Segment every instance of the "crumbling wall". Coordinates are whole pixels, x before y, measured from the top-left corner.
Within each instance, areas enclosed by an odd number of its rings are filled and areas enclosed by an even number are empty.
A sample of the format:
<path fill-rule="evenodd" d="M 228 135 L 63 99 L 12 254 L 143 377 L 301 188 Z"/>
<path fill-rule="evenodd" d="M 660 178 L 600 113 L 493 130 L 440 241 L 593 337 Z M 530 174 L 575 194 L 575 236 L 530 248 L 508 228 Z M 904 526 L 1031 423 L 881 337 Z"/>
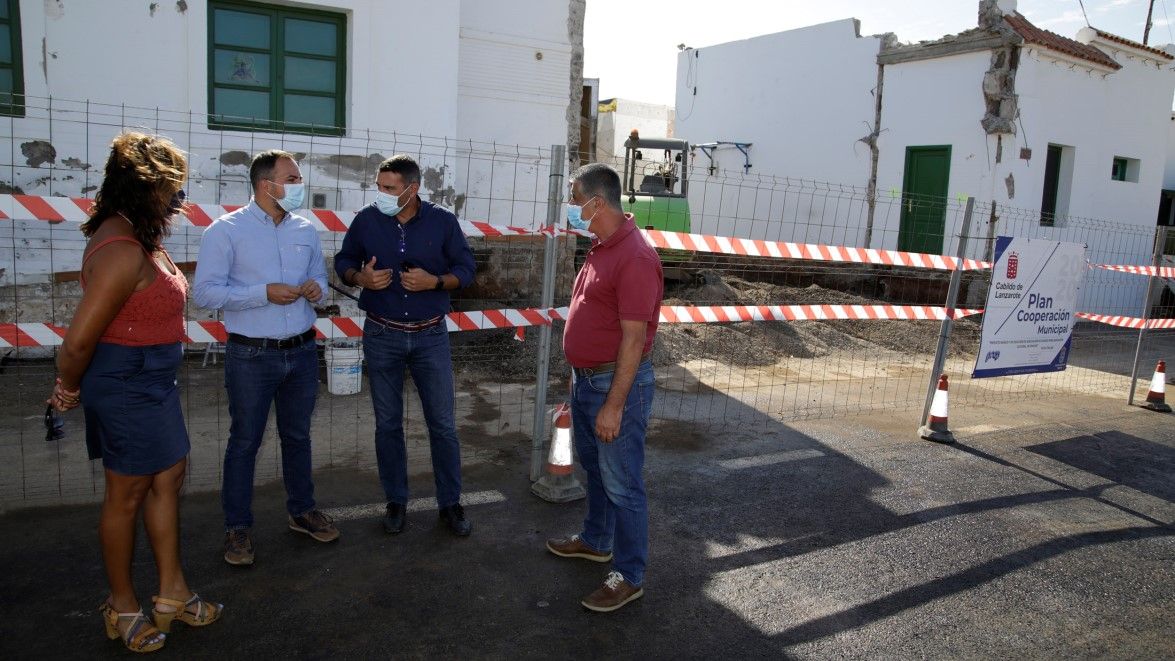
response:
<path fill-rule="evenodd" d="M 978 25 L 980 29 L 988 31 L 999 37 L 1002 44 L 992 49 L 991 66 L 983 78 L 982 87 L 985 103 L 985 113 L 980 123 L 988 134 L 1016 134 L 1015 125 L 1019 112 L 1015 86 L 1019 57 L 1020 37 L 1002 20 L 1005 14 L 1015 10 L 1015 3 L 1007 0 L 981 0 L 979 4 Z"/>

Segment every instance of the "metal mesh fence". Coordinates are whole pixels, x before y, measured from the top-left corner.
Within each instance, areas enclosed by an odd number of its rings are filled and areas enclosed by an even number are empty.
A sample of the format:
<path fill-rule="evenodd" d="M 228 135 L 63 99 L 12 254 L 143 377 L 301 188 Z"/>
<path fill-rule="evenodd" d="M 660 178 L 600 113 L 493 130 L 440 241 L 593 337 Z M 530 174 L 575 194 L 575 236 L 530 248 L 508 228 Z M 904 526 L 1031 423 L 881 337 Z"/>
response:
<path fill-rule="evenodd" d="M 870 191 L 858 187 L 692 167 L 688 172 L 691 233 L 706 235 L 705 249 L 661 250 L 667 276 L 664 305 L 695 310 L 696 318 L 662 322 L 653 355 L 659 387 L 653 416 L 701 425 L 726 425 L 907 408 L 912 426 L 925 397 L 940 329 L 933 310 L 946 307 L 950 271 L 882 260 L 883 250 L 954 256 L 965 238 L 963 257 L 990 261 L 995 236 L 1006 235 L 1083 243 L 1091 264 L 1150 265 L 1156 228 L 1118 220 L 1042 218 L 1039 212 L 977 202 L 966 237 L 961 235 L 967 201 Z M 190 202 L 231 206 L 248 201 L 247 161 L 254 152 L 275 147 L 293 151 L 301 164 L 313 205 L 345 216 L 373 199 L 371 184 L 378 162 L 394 153 L 411 153 L 426 172 L 422 196 L 454 209 L 462 219 L 532 230 L 541 227 L 552 203 L 547 190 L 553 150 L 372 131 L 335 137 L 208 130 L 206 118 L 195 114 L 30 98 L 26 119 L 8 118 L 8 160 L 0 165 L 0 193 L 15 195 L 0 225 L 0 323 L 67 326 L 80 297 L 77 275 L 85 243 L 75 222 L 46 222 L 29 209 L 38 201 L 93 195 L 111 137 L 127 126 L 167 135 L 188 152 L 191 163 Z M 54 372 L 52 343 L 24 340 L 11 330 L 0 353 L 0 379 L 8 396 L 0 404 L 0 507 L 94 500 L 102 495 L 102 469 L 85 458 L 81 412 L 66 414 L 66 439 L 46 443 L 42 415 Z M 506 326 L 451 334 L 457 390 L 457 418 L 466 464 L 486 461 L 525 465 L 530 452 L 540 350 L 537 329 Z M 945 362 L 955 407 L 1075 392 L 1101 393 L 1126 400 L 1136 347 L 1143 380 L 1172 346 L 1172 331 L 1140 331 L 1087 321 L 1078 321 L 1067 371 L 971 381 L 983 315 L 976 314 L 955 320 Z M 478 265 L 475 285 L 454 295 L 455 311 L 516 310 L 542 306 L 544 236 L 523 234 L 469 237 Z M 179 382 L 192 446 L 189 482 L 195 489 L 217 489 L 229 423 L 219 344 L 189 344 Z M 323 383 L 312 423 L 315 467 L 374 467 L 373 420 L 367 383 L 355 394 L 332 394 L 326 341 L 319 370 Z M 1143 276 L 1091 267 L 1086 273 L 1079 309 L 1095 314 L 1156 318 L 1175 317 L 1175 301 L 1164 279 L 1151 283 Z M 588 245 L 583 237 L 559 236 L 554 308 L 567 306 L 573 276 Z M 411 469 L 428 467 L 428 444 L 420 406 L 409 381 L 405 416 Z M 803 305 L 816 316 L 794 321 L 721 321 L 724 311 Z M 179 223 L 165 245 L 190 276 L 203 227 Z M 989 271 L 964 271 L 956 307 L 978 311 L 986 301 Z M 729 237 L 781 244 L 818 244 L 806 258 L 753 255 Z M 568 371 L 558 347 L 563 323 L 554 321 L 548 404 L 566 392 Z M 281 477 L 280 451 L 271 423 L 256 466 L 258 482 Z M 332 290 L 318 306 L 322 319 L 358 317 L 354 302 Z M 343 232 L 319 232 L 328 261 L 340 247 Z M 217 314 L 188 305 L 188 320 L 215 321 Z M 874 318 L 881 306 L 904 309 L 905 318 Z M 921 213 L 938 219 L 929 227 L 911 221 Z M 849 258 L 846 248 L 869 248 Z"/>

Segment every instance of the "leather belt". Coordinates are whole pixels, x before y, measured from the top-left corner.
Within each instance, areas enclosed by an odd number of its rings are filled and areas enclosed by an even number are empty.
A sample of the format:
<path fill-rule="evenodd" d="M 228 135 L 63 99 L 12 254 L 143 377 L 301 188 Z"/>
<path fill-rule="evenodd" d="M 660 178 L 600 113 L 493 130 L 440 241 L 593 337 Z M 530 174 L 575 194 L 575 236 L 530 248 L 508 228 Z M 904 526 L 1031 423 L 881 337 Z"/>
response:
<path fill-rule="evenodd" d="M 366 317 L 379 325 L 383 326 L 390 329 L 409 333 L 413 333 L 425 330 L 436 326 L 440 324 L 444 318 L 443 314 L 428 320 L 413 322 L 399 322 L 376 315 L 368 312 Z"/>
<path fill-rule="evenodd" d="M 234 333 L 228 333 L 228 339 L 232 342 L 254 347 L 258 347 L 264 349 L 277 349 L 282 350 L 297 347 L 309 341 L 313 340 L 316 336 L 316 330 L 312 327 L 305 332 L 299 335 L 281 339 L 263 338 L 254 338 L 241 335 Z"/>
<path fill-rule="evenodd" d="M 573 367 L 572 369 L 577 377 L 590 377 L 594 375 L 614 372 L 617 367 L 617 363 L 613 361 L 601 364 L 591 367 Z M 637 365 L 642 364 L 650 360 L 651 352 L 643 353 Z"/>

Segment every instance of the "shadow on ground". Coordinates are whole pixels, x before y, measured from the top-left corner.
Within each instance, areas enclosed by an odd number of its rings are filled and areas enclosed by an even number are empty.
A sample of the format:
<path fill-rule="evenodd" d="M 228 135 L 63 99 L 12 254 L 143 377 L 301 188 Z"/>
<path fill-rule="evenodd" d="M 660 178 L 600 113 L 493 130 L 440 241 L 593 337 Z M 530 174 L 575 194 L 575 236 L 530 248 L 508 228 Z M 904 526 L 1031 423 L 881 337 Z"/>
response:
<path fill-rule="evenodd" d="M 342 540 L 325 546 L 286 529 L 281 485 L 269 484 L 256 491 L 257 564 L 249 569 L 226 566 L 220 558 L 221 518 L 217 494 L 190 494 L 183 503 L 183 548 L 190 582 L 203 595 L 227 603 L 225 619 L 206 630 L 178 629 L 162 654 L 186 658 L 296 657 L 433 658 L 641 657 L 674 658 L 1097 656 L 1132 658 L 1175 655 L 1169 634 L 1175 552 L 1171 524 L 1173 433 L 1156 417 L 1143 422 L 1150 439 L 1124 432 L 1070 435 L 1059 442 L 1055 430 L 990 436 L 954 447 L 929 444 L 891 433 L 881 416 L 789 426 L 716 392 L 702 390 L 680 407 L 691 419 L 660 418 L 650 433 L 647 477 L 651 503 L 651 553 L 646 597 L 615 614 L 588 614 L 577 603 L 602 580 L 607 567 L 548 555 L 543 540 L 577 530 L 583 502 L 554 506 L 528 494 L 526 439 L 465 472 L 465 492 L 497 492 L 503 498 L 467 509 L 475 533 L 459 540 L 437 526 L 435 510 L 413 511 L 403 535 L 386 536 L 374 517 L 341 521 Z M 0 652 L 5 658 L 119 656 L 126 652 L 103 638 L 95 608 L 105 595 L 96 537 L 97 506 L 31 509 L 0 515 L 5 530 L 22 532 L 0 550 L 4 620 Z M 319 505 L 332 508 L 378 503 L 378 480 L 372 472 L 336 469 L 317 476 Z M 153 566 L 142 533 L 135 568 L 141 599 L 151 595 Z M 722 424 L 699 424 L 694 418 L 699 405 L 722 401 Z M 1150 500 L 1126 508 L 1106 494 L 1116 487 Z M 432 495 L 430 475 L 413 476 L 414 497 Z M 1091 423 L 1123 415 L 1119 406 L 1097 409 Z M 1046 463 L 1027 466 L 1026 456 Z"/>

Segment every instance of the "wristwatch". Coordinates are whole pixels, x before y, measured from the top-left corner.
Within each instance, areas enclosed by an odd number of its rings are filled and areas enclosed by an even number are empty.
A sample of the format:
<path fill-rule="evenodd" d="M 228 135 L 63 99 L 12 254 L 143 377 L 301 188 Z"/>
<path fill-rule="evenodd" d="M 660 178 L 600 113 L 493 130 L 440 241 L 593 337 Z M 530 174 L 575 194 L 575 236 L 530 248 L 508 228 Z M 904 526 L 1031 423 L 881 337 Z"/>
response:
<path fill-rule="evenodd" d="M 440 291 L 444 289 L 444 282 L 443 277 L 437 275 L 436 280 L 436 285 L 434 286 L 434 290 Z"/>

